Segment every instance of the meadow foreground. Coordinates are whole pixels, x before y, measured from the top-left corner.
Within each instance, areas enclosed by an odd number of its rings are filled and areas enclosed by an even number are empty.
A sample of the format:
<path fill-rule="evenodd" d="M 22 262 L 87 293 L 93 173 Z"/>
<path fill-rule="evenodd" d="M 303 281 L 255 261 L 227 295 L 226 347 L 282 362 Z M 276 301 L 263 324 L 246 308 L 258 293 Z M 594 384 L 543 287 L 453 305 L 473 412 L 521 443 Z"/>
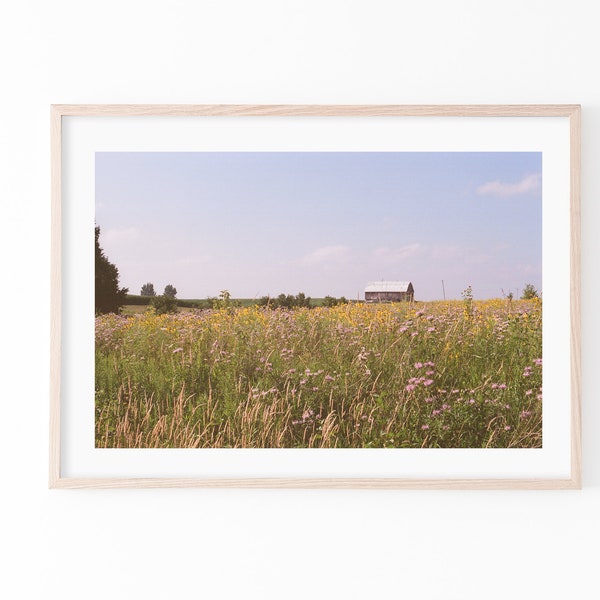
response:
<path fill-rule="evenodd" d="M 527 301 L 493 300 L 369 305 L 357 303 L 292 311 L 247 307 L 163 315 L 148 313 L 133 316 L 103 315 L 96 318 L 96 447 L 144 448 L 151 447 L 335 448 L 422 447 L 467 448 L 542 447 L 542 307 L 540 299 Z"/>

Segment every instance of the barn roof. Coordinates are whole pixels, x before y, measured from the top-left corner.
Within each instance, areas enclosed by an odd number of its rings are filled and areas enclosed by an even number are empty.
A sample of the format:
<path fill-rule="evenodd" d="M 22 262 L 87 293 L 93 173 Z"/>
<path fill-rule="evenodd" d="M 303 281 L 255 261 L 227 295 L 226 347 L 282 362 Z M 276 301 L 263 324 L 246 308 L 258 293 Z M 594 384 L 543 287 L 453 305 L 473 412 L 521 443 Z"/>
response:
<path fill-rule="evenodd" d="M 378 282 L 372 282 L 368 283 L 365 289 L 365 292 L 407 292 L 409 287 L 412 283 L 409 281 L 380 281 Z"/>

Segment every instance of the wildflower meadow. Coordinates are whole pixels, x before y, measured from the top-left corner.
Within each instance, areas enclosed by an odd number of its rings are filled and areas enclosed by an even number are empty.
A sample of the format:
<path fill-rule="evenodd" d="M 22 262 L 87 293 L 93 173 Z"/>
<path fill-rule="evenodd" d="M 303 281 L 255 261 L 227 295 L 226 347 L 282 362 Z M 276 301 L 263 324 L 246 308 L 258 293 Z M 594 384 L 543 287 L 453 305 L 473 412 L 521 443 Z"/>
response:
<path fill-rule="evenodd" d="M 289 310 L 260 307 L 229 307 L 159 315 L 151 311 L 129 316 L 109 314 L 96 317 L 96 447 L 145 448 L 529 448 L 542 446 L 542 304 L 540 299 L 475 301 L 468 297 L 461 301 L 382 304 L 349 303 L 337 306 Z"/>

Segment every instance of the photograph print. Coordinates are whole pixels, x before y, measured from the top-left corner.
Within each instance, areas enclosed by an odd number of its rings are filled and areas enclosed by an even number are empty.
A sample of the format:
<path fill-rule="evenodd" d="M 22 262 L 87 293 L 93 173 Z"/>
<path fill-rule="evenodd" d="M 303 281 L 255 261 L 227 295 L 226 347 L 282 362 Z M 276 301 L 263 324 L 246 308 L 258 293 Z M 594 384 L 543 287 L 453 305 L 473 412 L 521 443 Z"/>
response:
<path fill-rule="evenodd" d="M 542 156 L 541 152 L 95 152 L 95 447 L 100 448 L 542 448 Z"/>

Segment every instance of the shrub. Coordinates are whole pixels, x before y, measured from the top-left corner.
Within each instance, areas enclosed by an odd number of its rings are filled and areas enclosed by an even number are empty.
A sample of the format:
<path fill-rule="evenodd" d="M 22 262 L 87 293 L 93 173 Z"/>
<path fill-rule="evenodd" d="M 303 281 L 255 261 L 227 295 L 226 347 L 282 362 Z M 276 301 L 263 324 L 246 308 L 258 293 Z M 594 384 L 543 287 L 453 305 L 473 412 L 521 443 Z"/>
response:
<path fill-rule="evenodd" d="M 522 294 L 521 299 L 528 300 L 539 297 L 538 291 L 536 289 L 532 284 L 527 284 L 524 289 Z"/>
<path fill-rule="evenodd" d="M 176 313 L 178 311 L 177 304 L 177 300 L 173 297 L 165 295 L 161 295 L 153 298 L 150 304 L 158 314 Z"/>
<path fill-rule="evenodd" d="M 302 308 L 312 308 L 311 298 L 306 296 L 302 291 L 295 296 L 289 294 L 287 295 L 282 293 L 274 299 L 267 296 L 262 297 L 258 302 L 259 306 L 267 306 L 271 308 L 283 308 L 287 309 Z"/>
<path fill-rule="evenodd" d="M 342 304 L 347 304 L 348 300 L 343 296 L 339 298 L 340 299 L 328 295 L 324 297 L 323 302 L 323 306 L 329 307 L 333 307 Z"/>

